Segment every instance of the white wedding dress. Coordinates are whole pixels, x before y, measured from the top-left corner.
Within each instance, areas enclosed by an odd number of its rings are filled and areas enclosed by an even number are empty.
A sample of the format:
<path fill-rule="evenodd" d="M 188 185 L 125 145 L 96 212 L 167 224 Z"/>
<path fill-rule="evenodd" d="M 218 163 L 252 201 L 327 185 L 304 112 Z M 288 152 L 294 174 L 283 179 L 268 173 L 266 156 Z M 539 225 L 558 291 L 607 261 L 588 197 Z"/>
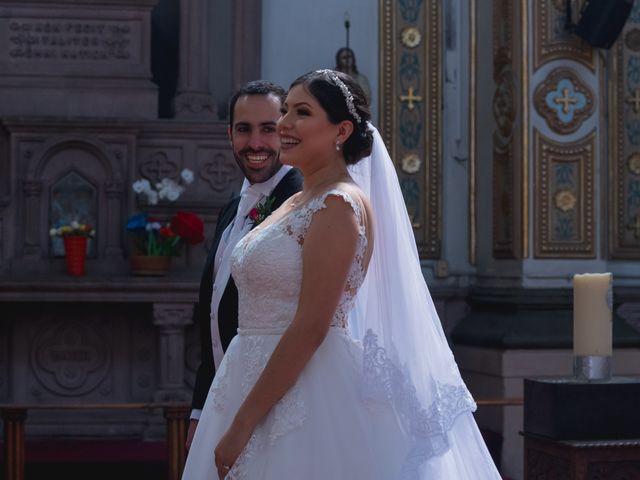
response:
<path fill-rule="evenodd" d="M 436 399 L 429 405 L 420 405 L 411 381 L 391 361 L 373 333 L 368 332 L 361 343 L 353 339 L 348 328 L 348 318 L 364 276 L 362 264 L 367 243 L 359 204 L 344 191 L 333 190 L 316 198 L 272 224 L 255 228 L 239 242 L 232 254 L 232 271 L 239 293 L 239 328 L 225 355 L 209 392 L 186 463 L 183 480 L 217 479 L 213 450 L 229 426 L 236 412 L 261 373 L 284 331 L 292 320 L 297 308 L 302 276 L 302 246 L 314 213 L 325 207 L 326 196 L 335 195 L 351 205 L 361 225 L 359 246 L 344 293 L 325 339 L 294 385 L 272 409 L 255 431 L 226 478 L 240 480 L 425 480 L 430 479 L 479 480 L 500 478 L 481 437 L 471 413 L 476 406 L 464 385 L 438 385 Z"/>

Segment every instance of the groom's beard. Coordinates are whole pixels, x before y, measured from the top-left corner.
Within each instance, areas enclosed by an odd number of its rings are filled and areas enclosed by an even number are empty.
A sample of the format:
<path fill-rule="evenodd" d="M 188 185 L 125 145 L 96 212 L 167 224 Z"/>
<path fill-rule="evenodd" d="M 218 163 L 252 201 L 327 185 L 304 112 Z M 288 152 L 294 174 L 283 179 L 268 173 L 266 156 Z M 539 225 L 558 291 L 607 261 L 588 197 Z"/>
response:
<path fill-rule="evenodd" d="M 279 159 L 281 152 L 265 148 L 259 149 L 255 149 L 248 147 L 236 152 L 234 149 L 234 157 L 240 169 L 251 184 L 258 183 L 263 183 L 269 179 L 279 170 L 282 165 Z M 266 157 L 262 160 L 256 160 L 260 157 Z"/>

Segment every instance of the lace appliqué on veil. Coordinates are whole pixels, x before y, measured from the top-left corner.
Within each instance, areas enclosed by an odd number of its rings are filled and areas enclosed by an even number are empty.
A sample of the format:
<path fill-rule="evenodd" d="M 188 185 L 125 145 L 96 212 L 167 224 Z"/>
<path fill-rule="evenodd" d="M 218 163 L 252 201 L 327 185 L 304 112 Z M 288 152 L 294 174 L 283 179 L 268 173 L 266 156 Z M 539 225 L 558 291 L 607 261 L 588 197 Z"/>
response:
<path fill-rule="evenodd" d="M 417 480 L 419 476 L 419 469 L 424 462 L 447 451 L 449 447 L 447 433 L 452 427 L 457 417 L 464 412 L 475 411 L 476 405 L 465 386 L 456 386 L 437 383 L 434 387 L 438 393 L 437 397 L 427 409 L 423 408 L 418 399 L 415 389 L 408 376 L 390 360 L 385 349 L 378 345 L 376 336 L 371 330 L 367 330 L 363 343 L 364 351 L 363 374 L 363 395 L 366 400 L 391 403 L 399 415 L 406 430 L 414 438 L 414 445 L 405 460 L 400 477 L 403 480 Z"/>

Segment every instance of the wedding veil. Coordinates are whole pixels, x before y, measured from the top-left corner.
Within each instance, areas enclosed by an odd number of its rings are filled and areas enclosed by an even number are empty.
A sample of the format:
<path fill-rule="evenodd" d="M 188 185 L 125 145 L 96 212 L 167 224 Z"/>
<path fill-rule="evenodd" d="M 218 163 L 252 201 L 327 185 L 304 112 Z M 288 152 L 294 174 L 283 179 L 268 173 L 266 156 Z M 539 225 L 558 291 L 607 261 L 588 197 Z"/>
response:
<path fill-rule="evenodd" d="M 375 218 L 375 238 L 374 249 L 365 280 L 357 296 L 355 306 L 349 319 L 351 336 L 363 342 L 364 354 L 363 390 L 366 400 L 392 403 L 407 432 L 415 439 L 415 445 L 406 463 L 403 478 L 418 478 L 418 467 L 428 459 L 446 452 L 449 447 L 447 434 L 460 414 L 475 410 L 475 404 L 462 380 L 422 273 L 414 236 L 394 166 L 378 130 L 369 123 L 374 137 L 372 154 L 349 168 L 351 175 L 370 199 Z"/>

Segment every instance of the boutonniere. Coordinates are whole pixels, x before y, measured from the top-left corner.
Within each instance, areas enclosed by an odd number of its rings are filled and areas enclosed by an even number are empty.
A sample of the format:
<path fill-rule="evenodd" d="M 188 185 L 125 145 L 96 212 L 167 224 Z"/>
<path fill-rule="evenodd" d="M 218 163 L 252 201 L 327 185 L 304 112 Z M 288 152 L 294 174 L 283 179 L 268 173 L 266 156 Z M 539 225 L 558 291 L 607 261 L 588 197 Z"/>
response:
<path fill-rule="evenodd" d="M 252 222 L 254 227 L 261 223 L 272 213 L 272 209 L 275 198 L 271 196 L 266 198 L 263 202 L 259 203 L 249 212 L 248 217 L 251 222 Z"/>

